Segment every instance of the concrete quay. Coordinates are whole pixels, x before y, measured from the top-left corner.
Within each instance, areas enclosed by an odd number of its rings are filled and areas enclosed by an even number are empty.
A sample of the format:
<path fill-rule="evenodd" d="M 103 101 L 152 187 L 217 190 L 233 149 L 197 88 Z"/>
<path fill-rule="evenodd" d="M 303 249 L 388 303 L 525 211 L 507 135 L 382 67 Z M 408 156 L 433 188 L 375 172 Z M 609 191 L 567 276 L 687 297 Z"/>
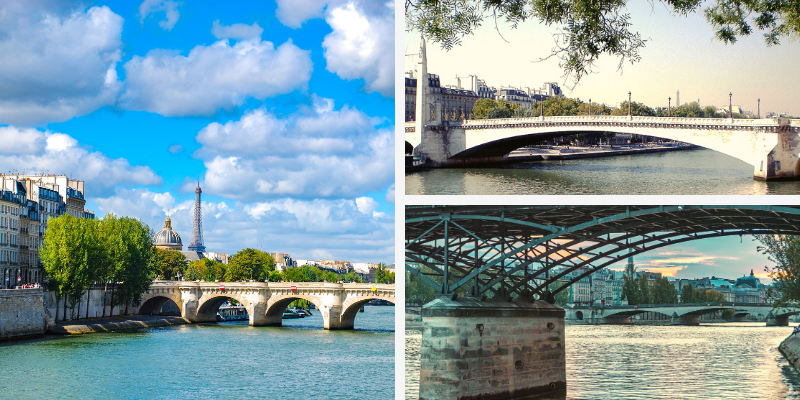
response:
<path fill-rule="evenodd" d="M 185 318 L 173 316 L 128 315 L 100 318 L 92 318 L 74 321 L 70 321 L 66 323 L 56 324 L 50 327 L 47 332 L 48 334 L 63 335 L 80 334 L 111 331 L 127 329 L 142 328 L 187 324 L 192 323 Z"/>

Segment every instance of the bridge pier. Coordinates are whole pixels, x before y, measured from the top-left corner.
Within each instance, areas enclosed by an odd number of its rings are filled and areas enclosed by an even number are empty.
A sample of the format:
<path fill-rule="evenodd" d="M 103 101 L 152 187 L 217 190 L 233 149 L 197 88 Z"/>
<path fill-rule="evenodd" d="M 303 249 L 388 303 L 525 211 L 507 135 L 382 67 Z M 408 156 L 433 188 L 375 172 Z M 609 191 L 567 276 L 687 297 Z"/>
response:
<path fill-rule="evenodd" d="M 479 300 L 474 298 L 458 298 L 454 300 L 444 297 L 440 297 L 422 307 L 423 331 L 420 366 L 420 399 L 510 399 L 566 393 L 566 380 L 564 334 L 564 310 L 560 307 L 539 301 L 531 303 L 517 299 L 510 302 L 498 299 Z"/>
<path fill-rule="evenodd" d="M 766 326 L 789 326 L 789 315 L 787 314 L 776 316 L 775 317 L 771 311 L 766 318 Z"/>
<path fill-rule="evenodd" d="M 675 313 L 673 313 L 671 323 L 671 325 L 681 325 L 696 326 L 700 324 L 700 315 L 696 315 L 686 314 L 679 316 Z"/>

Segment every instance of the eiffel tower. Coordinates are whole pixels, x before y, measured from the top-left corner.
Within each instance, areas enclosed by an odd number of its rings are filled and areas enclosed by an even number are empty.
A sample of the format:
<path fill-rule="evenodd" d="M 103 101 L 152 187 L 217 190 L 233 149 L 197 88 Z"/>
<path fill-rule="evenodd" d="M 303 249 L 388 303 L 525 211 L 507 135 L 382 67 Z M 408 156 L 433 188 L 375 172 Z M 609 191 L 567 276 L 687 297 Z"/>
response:
<path fill-rule="evenodd" d="M 198 181 L 198 185 L 195 191 L 196 195 L 196 199 L 194 213 L 194 220 L 191 244 L 187 247 L 189 251 L 205 252 L 205 246 L 203 245 L 202 226 L 201 196 L 202 191 Z"/>

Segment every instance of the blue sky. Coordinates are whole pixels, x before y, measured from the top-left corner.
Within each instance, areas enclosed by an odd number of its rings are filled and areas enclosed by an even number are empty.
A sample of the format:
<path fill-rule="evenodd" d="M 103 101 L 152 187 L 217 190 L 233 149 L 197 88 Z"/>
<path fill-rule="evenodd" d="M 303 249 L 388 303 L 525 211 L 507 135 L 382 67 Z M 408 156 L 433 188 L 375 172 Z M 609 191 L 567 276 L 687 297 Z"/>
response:
<path fill-rule="evenodd" d="M 168 211 L 186 246 L 190 241 L 193 191 L 199 179 L 204 191 L 204 237 L 208 250 L 233 253 L 247 246 L 288 253 L 298 258 L 328 258 L 370 262 L 392 262 L 394 255 L 394 3 L 390 1 L 284 0 L 276 2 L 239 1 L 221 6 L 211 2 L 179 2 L 162 0 L 75 2 L 37 0 L 0 3 L 0 50 L 6 55 L 0 69 L 0 171 L 45 171 L 86 180 L 87 207 L 102 215 L 111 212 L 140 218 L 158 231 Z"/>

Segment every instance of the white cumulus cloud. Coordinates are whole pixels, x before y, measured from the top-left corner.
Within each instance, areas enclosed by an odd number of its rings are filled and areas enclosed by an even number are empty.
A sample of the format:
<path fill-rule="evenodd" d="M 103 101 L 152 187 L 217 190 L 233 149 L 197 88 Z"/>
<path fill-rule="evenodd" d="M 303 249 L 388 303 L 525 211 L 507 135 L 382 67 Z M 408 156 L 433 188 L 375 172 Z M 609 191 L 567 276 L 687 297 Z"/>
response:
<path fill-rule="evenodd" d="M 212 27 L 212 34 L 218 39 L 243 39 L 260 38 L 264 30 L 256 22 L 251 25 L 241 24 L 241 23 L 228 26 L 220 24 L 218 20 L 214 20 Z"/>
<path fill-rule="evenodd" d="M 21 173 L 46 172 L 52 174 L 64 174 L 86 181 L 86 196 L 103 196 L 113 192 L 117 186 L 150 185 L 160 185 L 162 180 L 153 170 L 145 166 L 133 166 L 124 158 L 112 159 L 99 152 L 91 151 L 80 145 L 78 141 L 67 134 L 42 131 L 31 128 L 6 127 L 0 127 L 0 143 L 12 143 L 16 151 L 4 152 L 0 151 L 0 171 L 8 171 L 15 170 Z"/>
<path fill-rule="evenodd" d="M 353 2 L 329 10 L 325 19 L 334 31 L 323 40 L 324 53 L 327 63 L 326 69 L 345 79 L 365 79 L 367 92 L 378 92 L 384 96 L 394 97 L 394 2 L 388 2 L 382 13 L 369 14 Z"/>
<path fill-rule="evenodd" d="M 160 49 L 151 51 L 145 57 L 135 56 L 124 65 L 126 73 L 126 87 L 120 102 L 128 109 L 155 112 L 165 116 L 210 115 L 222 108 L 230 108 L 243 104 L 248 97 L 260 99 L 287 93 L 306 87 L 310 78 L 312 67 L 310 52 L 299 48 L 289 40 L 276 48 L 273 43 L 255 38 L 241 41 L 232 46 L 225 39 L 208 46 L 195 46 L 186 57 L 174 51 Z"/>
<path fill-rule="evenodd" d="M 0 124 L 33 125 L 64 121 L 76 116 L 87 114 L 101 107 L 115 102 L 121 86 L 115 68 L 121 57 L 121 35 L 123 19 L 105 6 L 83 9 L 67 3 L 34 1 L 30 2 L 7 1 L 0 3 L 0 52 L 3 56 L 0 65 Z"/>
<path fill-rule="evenodd" d="M 174 1 L 164 0 L 146 0 L 139 6 L 140 22 L 143 24 L 148 15 L 164 11 L 166 19 L 162 21 L 159 21 L 159 25 L 165 30 L 170 31 L 178 21 L 180 14 L 177 9 L 178 3 Z"/>
<path fill-rule="evenodd" d="M 371 198 L 366 196 L 364 197 L 360 197 L 355 200 L 358 210 L 363 214 L 370 215 L 376 210 L 379 205 L 378 202 Z"/>
<path fill-rule="evenodd" d="M 230 121 L 224 124 L 212 123 L 201 130 L 195 139 L 203 146 L 194 153 L 206 165 L 205 186 L 210 193 L 235 199 L 257 199 L 266 196 L 276 197 L 327 198 L 343 197 L 352 198 L 362 193 L 384 189 L 393 181 L 393 142 L 391 129 L 378 129 L 379 120 L 367 116 L 360 111 L 346 106 L 336 111 L 325 99 L 316 98 L 313 106 L 281 119 L 263 109 L 247 111 L 238 121 Z"/>

